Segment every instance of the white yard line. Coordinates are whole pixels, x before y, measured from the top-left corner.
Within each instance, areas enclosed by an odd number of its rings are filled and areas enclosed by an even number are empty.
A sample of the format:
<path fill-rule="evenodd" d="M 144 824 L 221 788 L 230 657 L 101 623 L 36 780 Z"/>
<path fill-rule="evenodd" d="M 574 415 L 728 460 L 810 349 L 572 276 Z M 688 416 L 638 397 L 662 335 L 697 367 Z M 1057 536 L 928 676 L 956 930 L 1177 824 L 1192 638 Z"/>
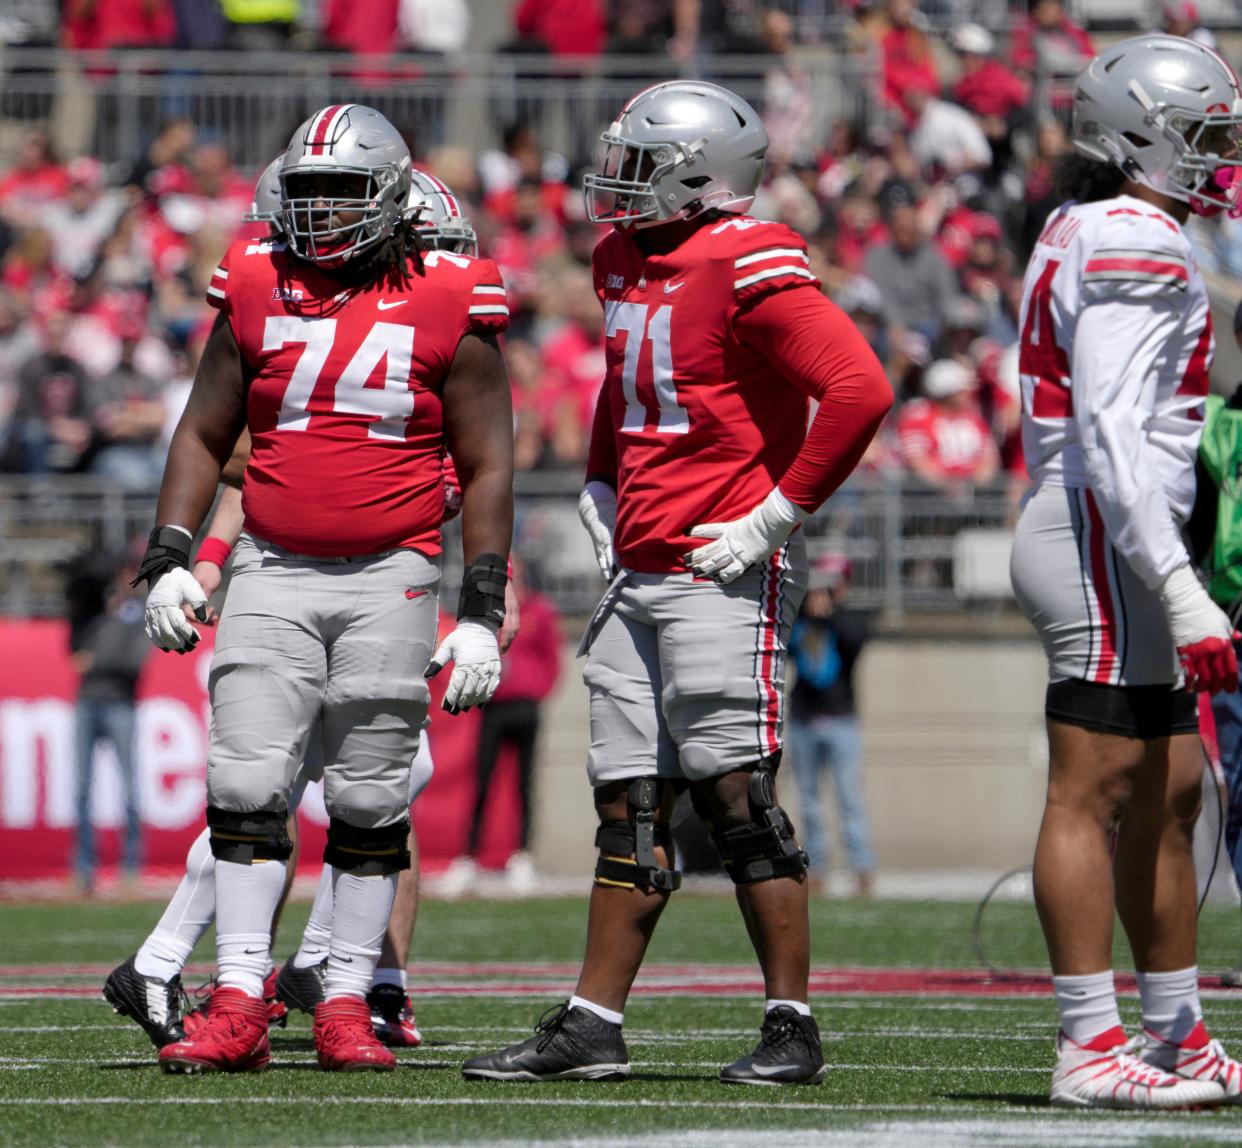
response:
<path fill-rule="evenodd" d="M 840 1063 L 829 1061 L 829 1071 L 890 1072 L 1033 1073 L 1046 1075 L 1052 1067 L 1021 1067 L 998 1065 L 978 1065 L 960 1066 L 940 1064 Z M 149 1065 L 156 1068 L 158 1061 L 154 1056 L 135 1057 L 119 1055 L 96 1057 L 66 1057 L 54 1056 L 0 1057 L 0 1070 L 12 1067 L 38 1068 L 62 1065 Z M 686 1061 L 631 1060 L 631 1066 L 637 1070 L 658 1070 L 694 1069 L 717 1070 L 722 1066 L 720 1060 Z M 460 1068 L 461 1060 L 443 1059 L 403 1055 L 398 1063 L 408 1068 Z M 288 1065 L 317 1063 L 314 1056 L 291 1056 L 277 1055 L 272 1062 L 272 1067 L 277 1068 Z M 454 1046 L 465 1050 L 482 1045 L 464 1045 Z"/>
<path fill-rule="evenodd" d="M 743 1110 L 820 1112 L 896 1113 L 901 1112 L 954 1112 L 979 1111 L 973 1106 L 957 1104 L 868 1104 L 710 1100 L 696 1101 L 669 1099 L 600 1099 L 569 1097 L 454 1097 L 450 1098 L 373 1096 L 344 1096 L 158 1097 L 107 1096 L 103 1097 L 60 1097 L 0 1099 L 0 1108 L 42 1106 L 81 1107 L 121 1105 L 145 1107 L 151 1105 L 178 1106 L 289 1105 L 341 1105 L 435 1107 L 553 1107 L 623 1109 Z"/>

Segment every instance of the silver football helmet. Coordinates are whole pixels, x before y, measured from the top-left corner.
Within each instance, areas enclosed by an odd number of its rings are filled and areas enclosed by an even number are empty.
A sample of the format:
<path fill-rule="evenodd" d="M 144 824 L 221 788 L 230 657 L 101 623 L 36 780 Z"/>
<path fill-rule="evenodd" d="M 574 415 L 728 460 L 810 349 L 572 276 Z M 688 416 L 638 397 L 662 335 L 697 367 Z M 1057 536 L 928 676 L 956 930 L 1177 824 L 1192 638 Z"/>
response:
<path fill-rule="evenodd" d="M 444 183 L 429 173 L 415 169 L 411 170 L 411 186 L 407 209 L 407 217 L 427 249 L 447 251 L 476 257 L 478 253 L 478 242 L 475 230 L 463 212 L 460 201 Z"/>
<path fill-rule="evenodd" d="M 284 158 L 284 152 L 270 162 L 264 170 L 255 184 L 251 209 L 244 217 L 245 221 L 266 223 L 275 230 L 282 229 L 282 196 L 279 175 Z"/>
<path fill-rule="evenodd" d="M 1214 51 L 1190 39 L 1162 34 L 1148 34 L 1121 41 L 1098 55 L 1076 80 L 1073 115 L 1074 146 L 1082 155 L 1117 166 L 1130 180 L 1187 203 L 1198 215 L 1242 210 L 1238 199 L 1242 134 L 1242 89 L 1232 68 Z"/>
<path fill-rule="evenodd" d="M 769 139 L 758 113 L 737 94 L 705 81 L 677 80 L 649 87 L 631 99 L 601 137 L 606 148 L 602 172 L 587 174 L 584 181 L 587 217 L 594 223 L 651 224 L 683 219 L 707 209 L 743 214 L 751 205 L 762 174 Z"/>
<path fill-rule="evenodd" d="M 400 221 L 409 194 L 411 161 L 408 147 L 394 126 L 375 109 L 355 103 L 324 107 L 296 130 L 284 155 L 279 173 L 284 231 L 292 251 L 301 258 L 325 267 L 344 264 L 389 237 Z"/>

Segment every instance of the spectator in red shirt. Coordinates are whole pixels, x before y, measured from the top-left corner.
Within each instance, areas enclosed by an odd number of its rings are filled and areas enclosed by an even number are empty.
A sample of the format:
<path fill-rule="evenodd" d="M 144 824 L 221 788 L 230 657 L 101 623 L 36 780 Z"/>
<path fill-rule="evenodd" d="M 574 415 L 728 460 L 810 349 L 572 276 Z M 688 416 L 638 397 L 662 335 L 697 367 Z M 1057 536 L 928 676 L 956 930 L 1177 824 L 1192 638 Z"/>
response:
<path fill-rule="evenodd" d="M 1096 54 L 1088 32 L 1070 19 L 1061 0 L 1029 0 L 1029 13 L 1025 21 L 1016 27 L 1012 36 L 1010 54 L 1013 66 L 1031 77 L 1041 70 L 1059 76 L 1073 76 Z"/>
<path fill-rule="evenodd" d="M 450 895 L 467 888 L 478 871 L 474 859 L 478 852 L 485 810 L 495 770 L 502 749 L 509 748 L 516 752 L 521 813 L 518 847 L 505 866 L 511 892 L 526 893 L 533 891 L 535 876 L 530 850 L 535 752 L 541 717 L 540 706 L 555 688 L 560 675 L 562 639 L 559 614 L 550 600 L 527 585 L 520 562 L 514 557 L 512 583 L 520 609 L 520 627 L 509 648 L 502 654 L 502 685 L 483 710 L 476 761 L 477 790 L 464 854 L 456 859 L 444 877 L 444 892 Z"/>
<path fill-rule="evenodd" d="M 386 54 L 392 52 L 397 44 L 399 0 L 326 0 L 323 10 L 321 34 L 324 46 L 329 49 L 364 54 Z"/>
<path fill-rule="evenodd" d="M 542 182 L 525 178 L 518 183 L 514 194 L 511 220 L 500 228 L 491 244 L 491 256 L 495 261 L 509 290 L 509 305 L 512 311 L 528 311 L 534 306 L 537 285 L 536 270 L 541 261 L 564 248 L 564 234 L 556 217 L 544 204 Z"/>
<path fill-rule="evenodd" d="M 68 189 L 69 179 L 66 170 L 57 160 L 49 137 L 44 133 L 32 132 L 23 139 L 14 158 L 13 166 L 0 180 L 0 212 L 6 220 L 18 226 L 34 221 L 49 201 L 61 198 Z"/>
<path fill-rule="evenodd" d="M 520 41 L 541 43 L 554 55 L 572 55 L 597 56 L 604 46 L 606 28 L 602 0 L 520 0 L 514 15 L 514 27 Z"/>
<path fill-rule="evenodd" d="M 978 410 L 975 398 L 976 378 L 973 371 L 958 361 L 945 359 L 932 363 L 924 373 L 922 385 L 925 398 L 912 400 L 901 411 L 896 423 L 900 452 L 907 469 L 929 486 L 955 499 L 967 498 L 974 487 L 988 484 L 997 472 L 999 457 L 990 429 Z"/>
<path fill-rule="evenodd" d="M 953 99 L 983 119 L 994 117 L 1006 119 L 1024 108 L 1029 94 L 1028 86 L 1012 71 L 995 57 L 995 40 L 987 29 L 978 24 L 968 23 L 954 28 L 949 37 L 950 46 L 956 51 L 961 71 L 960 77 L 953 89 Z"/>
<path fill-rule="evenodd" d="M 592 420 L 601 381 L 605 372 L 603 337 L 604 316 L 596 297 L 591 274 L 584 269 L 574 268 L 563 274 L 557 287 L 557 298 L 563 300 L 566 321 L 542 346 L 543 361 L 548 373 L 548 382 L 556 380 L 546 397 L 550 404 L 550 424 L 548 428 L 554 458 L 559 464 L 568 465 L 585 462 Z"/>
<path fill-rule="evenodd" d="M 952 90 L 953 99 L 975 115 L 993 151 L 993 169 L 999 173 L 1010 166 L 1012 130 L 1025 112 L 1030 94 L 1028 85 L 995 56 L 995 42 L 991 33 L 981 25 L 970 23 L 955 27 L 949 37 L 950 44 L 956 53 L 962 74 Z"/>
<path fill-rule="evenodd" d="M 883 97 L 885 102 L 900 115 L 907 128 L 912 127 L 916 119 L 907 108 L 907 95 L 913 90 L 920 90 L 934 96 L 939 93 L 940 85 L 924 18 L 913 0 L 890 0 L 889 7 L 890 28 L 881 39 Z"/>
<path fill-rule="evenodd" d="M 65 45 L 73 49 L 84 50 L 165 46 L 172 45 L 176 31 L 176 21 L 170 0 L 68 0 L 64 7 L 62 22 Z"/>
<path fill-rule="evenodd" d="M 888 229 L 881 216 L 879 204 L 859 179 L 848 185 L 842 195 L 836 215 L 834 253 L 835 263 L 851 273 L 861 273 L 869 250 L 888 241 Z"/>

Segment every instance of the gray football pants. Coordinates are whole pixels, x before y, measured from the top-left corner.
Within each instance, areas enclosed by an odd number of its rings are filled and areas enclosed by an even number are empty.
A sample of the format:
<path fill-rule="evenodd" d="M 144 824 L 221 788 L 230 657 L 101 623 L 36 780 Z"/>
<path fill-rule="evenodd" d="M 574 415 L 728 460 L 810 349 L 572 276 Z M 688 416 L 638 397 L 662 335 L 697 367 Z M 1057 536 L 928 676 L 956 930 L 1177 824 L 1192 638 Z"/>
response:
<path fill-rule="evenodd" d="M 317 729 L 324 766 L 324 797 L 329 816 L 366 829 L 399 822 L 409 810 L 409 769 L 416 754 L 430 694 L 423 674 L 433 648 L 437 618 L 438 564 L 411 549 L 344 561 L 297 555 L 243 533 L 235 550 L 232 580 L 220 624 L 209 680 L 212 711 L 207 783 L 209 805 L 236 812 L 285 811 L 313 729 Z"/>
<path fill-rule="evenodd" d="M 613 584 L 593 618 L 580 653 L 590 649 L 584 678 L 590 692 L 590 746 L 587 772 L 592 785 L 648 775 L 703 780 L 750 765 L 782 748 L 787 643 L 806 588 L 806 544 L 798 533 L 765 563 L 752 568 L 726 587 L 685 574 L 623 573 Z"/>

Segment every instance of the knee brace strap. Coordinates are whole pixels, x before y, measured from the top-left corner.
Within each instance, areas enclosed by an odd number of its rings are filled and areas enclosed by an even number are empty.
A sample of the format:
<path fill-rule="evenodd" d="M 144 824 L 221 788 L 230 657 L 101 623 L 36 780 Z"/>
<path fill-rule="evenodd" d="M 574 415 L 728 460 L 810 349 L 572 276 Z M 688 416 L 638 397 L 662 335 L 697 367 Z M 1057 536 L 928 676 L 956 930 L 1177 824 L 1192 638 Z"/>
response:
<path fill-rule="evenodd" d="M 292 844 L 287 831 L 288 812 L 267 812 L 261 811 L 240 813 L 208 805 L 207 820 L 210 833 L 210 845 L 213 856 L 218 860 L 248 865 L 257 860 L 287 860 L 292 852 Z"/>
<path fill-rule="evenodd" d="M 773 777 L 774 768 L 771 757 L 754 770 L 748 784 L 748 795 L 753 823 L 713 833 L 726 870 L 736 885 L 750 884 L 786 876 L 796 876 L 808 871 L 809 859 L 796 840 L 794 827 L 786 812 L 776 803 Z"/>
<path fill-rule="evenodd" d="M 629 787 L 627 795 L 632 820 L 604 822 L 597 831 L 595 843 L 600 852 L 595 871 L 595 882 L 605 885 L 672 892 L 681 886 L 681 874 L 660 864 L 655 854 L 656 846 L 672 851 L 672 836 L 668 826 L 655 824 L 654 814 L 659 802 L 659 786 L 656 777 L 638 778 Z"/>
<path fill-rule="evenodd" d="M 373 828 L 361 828 L 335 818 L 330 819 L 324 856 L 325 863 L 358 876 L 384 875 L 410 869 L 411 857 L 408 846 L 410 821 L 407 816 L 394 824 Z"/>

